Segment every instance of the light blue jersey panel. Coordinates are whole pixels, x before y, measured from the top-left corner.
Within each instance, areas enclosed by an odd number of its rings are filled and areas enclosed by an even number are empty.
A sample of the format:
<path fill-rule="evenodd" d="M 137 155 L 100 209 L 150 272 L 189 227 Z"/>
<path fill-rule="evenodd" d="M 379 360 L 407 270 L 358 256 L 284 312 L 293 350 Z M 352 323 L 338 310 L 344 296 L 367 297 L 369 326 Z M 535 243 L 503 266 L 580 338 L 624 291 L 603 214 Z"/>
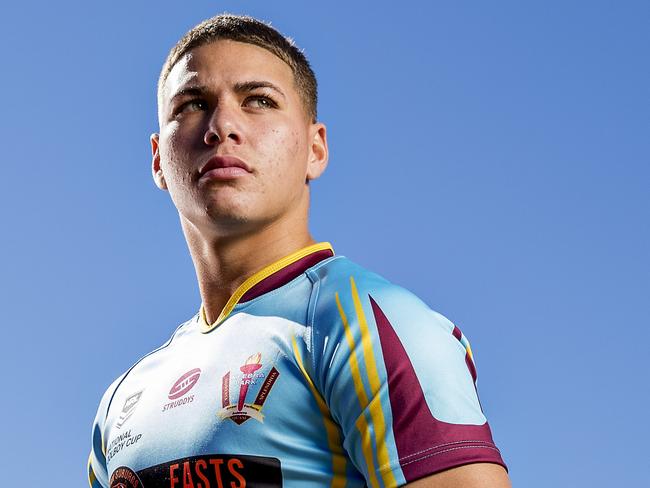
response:
<path fill-rule="evenodd" d="M 146 356 L 111 385 L 101 401 L 93 428 L 89 472 L 91 488 L 167 487 L 171 488 L 274 487 L 394 487 L 447 468 L 471 462 L 502 462 L 476 398 L 472 357 L 466 339 L 453 324 L 427 307 L 413 295 L 341 257 L 335 257 L 327 242 L 305 248 L 256 273 L 237 290 L 217 321 L 208 325 L 203 311 L 179 327 L 167 344 Z"/>

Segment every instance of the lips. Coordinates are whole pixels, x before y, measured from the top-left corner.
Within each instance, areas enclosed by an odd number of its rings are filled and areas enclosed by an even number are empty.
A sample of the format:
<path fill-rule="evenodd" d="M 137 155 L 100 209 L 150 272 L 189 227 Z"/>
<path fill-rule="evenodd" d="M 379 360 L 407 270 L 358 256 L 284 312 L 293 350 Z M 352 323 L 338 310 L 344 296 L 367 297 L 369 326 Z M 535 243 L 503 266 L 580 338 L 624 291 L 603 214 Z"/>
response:
<path fill-rule="evenodd" d="M 199 170 L 199 178 L 208 178 L 228 179 L 243 175 L 252 172 L 251 168 L 243 161 L 236 157 L 232 156 L 214 156 L 208 160 L 208 162 Z"/>

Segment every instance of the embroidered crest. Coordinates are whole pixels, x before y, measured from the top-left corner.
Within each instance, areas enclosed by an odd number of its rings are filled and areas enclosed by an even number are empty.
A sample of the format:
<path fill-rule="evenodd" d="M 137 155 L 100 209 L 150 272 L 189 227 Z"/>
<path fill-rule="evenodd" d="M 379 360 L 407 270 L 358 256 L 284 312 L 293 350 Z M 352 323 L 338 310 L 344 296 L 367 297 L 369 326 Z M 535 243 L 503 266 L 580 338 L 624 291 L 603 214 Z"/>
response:
<path fill-rule="evenodd" d="M 252 418 L 260 422 L 264 422 L 264 416 L 261 411 L 270 391 L 279 375 L 279 371 L 273 366 L 267 375 L 259 370 L 263 367 L 261 354 L 259 352 L 250 356 L 239 369 L 241 376 L 236 401 L 231 403 L 231 393 L 230 389 L 231 383 L 231 370 L 222 377 L 222 409 L 216 414 L 222 419 L 230 418 L 234 422 L 239 425 Z M 254 390 L 261 385 L 253 403 L 245 403 L 250 390 Z"/>

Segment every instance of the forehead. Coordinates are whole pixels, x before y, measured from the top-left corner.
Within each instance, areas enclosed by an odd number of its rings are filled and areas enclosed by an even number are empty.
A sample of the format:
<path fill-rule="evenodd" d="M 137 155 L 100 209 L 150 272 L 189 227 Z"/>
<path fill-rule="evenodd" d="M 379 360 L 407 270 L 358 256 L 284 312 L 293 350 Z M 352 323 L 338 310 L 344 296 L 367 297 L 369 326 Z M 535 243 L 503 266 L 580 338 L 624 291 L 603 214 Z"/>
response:
<path fill-rule="evenodd" d="M 244 81 L 269 81 L 283 88 L 288 95 L 295 91 L 294 80 L 292 70 L 283 60 L 264 48 L 251 44 L 228 40 L 218 40 L 192 49 L 183 55 L 172 68 L 165 82 L 163 89 L 163 98 L 167 100 L 173 96 L 179 90 L 192 84 L 213 85 L 224 84 L 229 85 Z"/>

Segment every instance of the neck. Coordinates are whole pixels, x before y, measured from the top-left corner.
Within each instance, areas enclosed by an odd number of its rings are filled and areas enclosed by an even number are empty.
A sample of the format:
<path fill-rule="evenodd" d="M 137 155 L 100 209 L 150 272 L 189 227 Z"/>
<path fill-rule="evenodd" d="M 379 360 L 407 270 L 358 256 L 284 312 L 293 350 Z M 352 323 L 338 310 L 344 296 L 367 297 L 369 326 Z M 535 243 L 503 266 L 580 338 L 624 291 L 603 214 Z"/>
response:
<path fill-rule="evenodd" d="M 238 235 L 229 234 L 225 236 L 213 235 L 208 236 L 193 224 L 181 216 L 181 223 L 195 268 L 202 301 L 208 323 L 215 321 L 233 293 L 248 277 L 273 262 L 281 258 L 315 242 L 309 233 L 306 218 L 298 228 L 295 224 L 288 226 L 280 222 L 275 222 L 257 231 Z"/>

